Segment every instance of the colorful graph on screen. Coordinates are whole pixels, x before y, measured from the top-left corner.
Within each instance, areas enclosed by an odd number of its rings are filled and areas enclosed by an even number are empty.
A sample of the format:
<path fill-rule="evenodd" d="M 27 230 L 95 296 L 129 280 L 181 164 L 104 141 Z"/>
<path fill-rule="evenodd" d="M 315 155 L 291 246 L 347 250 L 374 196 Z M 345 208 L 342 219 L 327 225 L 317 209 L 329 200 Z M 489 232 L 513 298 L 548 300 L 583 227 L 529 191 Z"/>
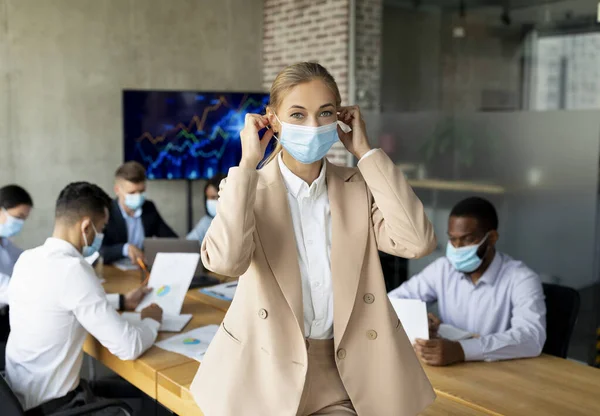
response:
<path fill-rule="evenodd" d="M 123 94 L 124 134 L 124 160 L 137 160 L 146 167 L 148 179 L 207 179 L 218 173 L 227 173 L 230 167 L 237 165 L 241 158 L 241 146 L 239 134 L 244 124 L 245 114 L 250 113 L 264 113 L 268 100 L 268 95 L 261 93 L 245 93 L 181 92 L 125 90 Z"/>

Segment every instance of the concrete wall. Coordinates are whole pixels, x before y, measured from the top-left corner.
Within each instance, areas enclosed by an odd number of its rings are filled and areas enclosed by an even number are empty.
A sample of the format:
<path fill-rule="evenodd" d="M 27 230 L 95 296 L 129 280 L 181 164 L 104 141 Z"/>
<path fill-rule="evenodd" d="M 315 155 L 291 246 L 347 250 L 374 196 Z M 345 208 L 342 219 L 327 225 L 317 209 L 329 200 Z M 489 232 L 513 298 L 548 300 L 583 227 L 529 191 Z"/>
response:
<path fill-rule="evenodd" d="M 29 189 L 35 201 L 35 209 L 18 242 L 27 247 L 42 243 L 51 231 L 54 203 L 59 191 L 70 181 L 81 180 L 93 181 L 112 194 L 113 172 L 123 159 L 121 100 L 123 88 L 203 90 L 262 90 L 262 34 L 263 0 L 0 0 L 0 183 L 16 182 Z M 185 182 L 150 182 L 148 196 L 156 201 L 162 214 L 178 233 L 186 232 Z M 195 219 L 203 215 L 202 183 L 195 183 Z"/>

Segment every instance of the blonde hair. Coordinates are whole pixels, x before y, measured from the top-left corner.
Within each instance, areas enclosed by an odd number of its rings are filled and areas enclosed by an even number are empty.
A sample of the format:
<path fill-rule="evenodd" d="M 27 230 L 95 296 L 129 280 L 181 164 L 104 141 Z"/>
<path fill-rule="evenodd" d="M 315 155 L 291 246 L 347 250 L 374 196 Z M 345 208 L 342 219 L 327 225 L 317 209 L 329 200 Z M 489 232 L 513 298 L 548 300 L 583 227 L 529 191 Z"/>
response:
<path fill-rule="evenodd" d="M 280 106 L 283 99 L 291 89 L 298 85 L 312 81 L 317 79 L 323 81 L 328 88 L 334 93 L 337 107 L 341 106 L 341 96 L 335 80 L 328 70 L 321 65 L 315 62 L 301 62 L 286 67 L 278 74 L 273 83 L 270 90 L 270 99 L 268 107 L 272 112 Z M 279 142 L 273 152 L 264 163 L 263 166 L 267 164 L 275 158 L 282 148 Z"/>

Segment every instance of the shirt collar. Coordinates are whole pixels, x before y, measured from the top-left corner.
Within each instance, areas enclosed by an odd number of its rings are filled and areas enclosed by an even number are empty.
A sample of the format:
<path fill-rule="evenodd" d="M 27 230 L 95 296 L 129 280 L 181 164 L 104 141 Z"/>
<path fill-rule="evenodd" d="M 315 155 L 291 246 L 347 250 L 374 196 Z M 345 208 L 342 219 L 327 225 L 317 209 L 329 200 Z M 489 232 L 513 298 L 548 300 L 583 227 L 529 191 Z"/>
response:
<path fill-rule="evenodd" d="M 499 274 L 502 264 L 502 260 L 500 255 L 497 250 L 492 261 L 477 283 L 482 282 L 491 285 L 493 285 Z"/>
<path fill-rule="evenodd" d="M 326 189 L 326 161 L 322 160 L 322 167 L 318 177 L 309 187 L 307 183 L 292 172 L 283 162 L 282 153 L 278 154 L 278 162 L 285 186 L 290 194 L 297 199 L 301 197 L 310 197 L 314 199 L 318 198 Z"/>
<path fill-rule="evenodd" d="M 53 237 L 50 237 L 45 241 L 44 246 L 53 250 L 54 251 L 62 252 L 68 254 L 79 256 L 83 255 L 72 245 L 72 244 L 65 240 Z"/>
<path fill-rule="evenodd" d="M 139 208 L 135 211 L 133 216 L 130 216 L 124 209 L 119 201 L 117 201 L 117 204 L 122 214 L 123 218 L 127 220 L 129 218 L 138 218 L 141 216 L 142 212 L 142 208 Z"/>

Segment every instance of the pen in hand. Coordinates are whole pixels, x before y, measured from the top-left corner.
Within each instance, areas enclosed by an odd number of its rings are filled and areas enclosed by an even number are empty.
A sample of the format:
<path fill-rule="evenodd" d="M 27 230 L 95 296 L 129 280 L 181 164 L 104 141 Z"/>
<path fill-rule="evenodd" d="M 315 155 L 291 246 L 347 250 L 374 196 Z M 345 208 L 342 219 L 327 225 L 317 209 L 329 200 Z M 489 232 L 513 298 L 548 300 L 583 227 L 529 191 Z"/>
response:
<path fill-rule="evenodd" d="M 143 261 L 139 258 L 138 257 L 137 262 L 141 269 L 145 272 L 146 276 L 146 277 L 142 283 L 142 286 L 146 285 L 148 282 L 150 277 L 150 273 L 147 268 Z"/>

